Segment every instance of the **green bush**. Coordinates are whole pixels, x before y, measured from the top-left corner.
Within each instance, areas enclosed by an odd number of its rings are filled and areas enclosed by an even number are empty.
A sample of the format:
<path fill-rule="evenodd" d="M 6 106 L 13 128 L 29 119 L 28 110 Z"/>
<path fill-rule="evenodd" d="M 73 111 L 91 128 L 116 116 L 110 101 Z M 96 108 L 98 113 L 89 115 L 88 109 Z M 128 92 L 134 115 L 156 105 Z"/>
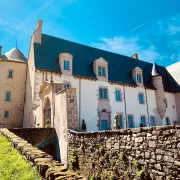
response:
<path fill-rule="evenodd" d="M 40 125 L 40 123 L 37 123 L 38 128 Z"/>
<path fill-rule="evenodd" d="M 77 154 L 75 150 L 76 149 L 72 149 L 69 159 L 69 163 L 70 167 L 71 170 L 75 170 L 77 167 Z"/>

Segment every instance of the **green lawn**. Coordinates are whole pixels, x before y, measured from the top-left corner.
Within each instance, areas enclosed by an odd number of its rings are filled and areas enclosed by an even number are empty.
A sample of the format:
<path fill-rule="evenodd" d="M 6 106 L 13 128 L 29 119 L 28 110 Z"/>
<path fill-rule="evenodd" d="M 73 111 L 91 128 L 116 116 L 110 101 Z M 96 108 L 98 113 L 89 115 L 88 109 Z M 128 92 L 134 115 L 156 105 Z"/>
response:
<path fill-rule="evenodd" d="M 42 179 L 40 177 L 34 168 L 27 162 L 26 162 L 17 150 L 13 148 L 11 144 L 5 137 L 0 134 L 0 180 L 38 180 Z"/>

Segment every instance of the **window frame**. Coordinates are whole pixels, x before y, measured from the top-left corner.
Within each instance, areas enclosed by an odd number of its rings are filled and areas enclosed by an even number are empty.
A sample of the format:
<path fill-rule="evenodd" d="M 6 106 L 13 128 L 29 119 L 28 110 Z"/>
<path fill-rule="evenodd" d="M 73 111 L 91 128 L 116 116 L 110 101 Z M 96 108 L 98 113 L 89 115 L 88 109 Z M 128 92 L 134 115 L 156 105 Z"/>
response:
<path fill-rule="evenodd" d="M 9 111 L 4 111 L 4 118 L 9 118 Z"/>
<path fill-rule="evenodd" d="M 150 124 L 152 127 L 156 126 L 155 116 L 151 115 L 150 116 Z M 154 120 L 154 125 L 152 126 L 151 120 L 152 116 Z"/>
<path fill-rule="evenodd" d="M 115 99 L 117 102 L 121 102 L 122 101 L 122 97 L 121 90 L 117 89 L 115 89 Z M 117 92 L 119 92 L 119 100 L 117 97 Z"/>
<path fill-rule="evenodd" d="M 8 78 L 12 79 L 13 77 L 14 71 L 11 69 L 9 69 L 8 72 Z M 10 77 L 10 72 L 12 72 L 11 76 Z"/>
<path fill-rule="evenodd" d="M 64 86 L 64 88 L 70 88 L 70 84 L 69 83 L 65 83 Z M 65 86 L 68 85 L 68 87 Z"/>
<path fill-rule="evenodd" d="M 137 73 L 136 75 L 136 79 L 138 83 L 142 83 L 142 74 L 141 73 Z"/>
<path fill-rule="evenodd" d="M 139 104 L 145 104 L 144 93 L 139 92 L 138 94 L 138 98 Z M 142 102 L 139 100 L 141 100 L 140 96 L 142 96 Z"/>
<path fill-rule="evenodd" d="M 104 66 L 98 65 L 98 76 L 103 77 L 107 77 L 106 72 L 106 67 Z"/>
<path fill-rule="evenodd" d="M 143 125 L 143 127 L 147 127 L 146 116 L 147 115 L 141 115 L 140 118 L 140 124 L 141 122 Z M 145 125 L 142 123 L 142 118 L 143 117 L 145 121 Z"/>
<path fill-rule="evenodd" d="M 6 101 L 11 101 L 11 92 L 10 91 L 6 91 L 5 100 Z M 9 96 L 8 97 L 8 95 L 9 95 Z"/>
<path fill-rule="evenodd" d="M 70 61 L 66 59 L 64 59 L 64 63 L 63 66 L 65 71 L 70 71 Z M 66 68 L 67 66 L 67 70 Z M 66 63 L 67 63 L 67 64 L 66 65 Z"/>
<path fill-rule="evenodd" d="M 132 114 L 128 114 L 127 117 L 128 123 L 128 128 L 135 128 L 134 116 Z M 130 127 L 129 124 L 129 118 L 128 117 L 131 116 L 132 116 L 132 121 L 133 127 Z"/>
<path fill-rule="evenodd" d="M 108 100 L 109 95 L 108 94 L 108 88 L 104 87 L 99 87 L 99 99 L 102 100 Z M 106 99 L 105 96 L 105 89 L 106 91 Z M 102 95 L 100 91 L 102 90 Z"/>

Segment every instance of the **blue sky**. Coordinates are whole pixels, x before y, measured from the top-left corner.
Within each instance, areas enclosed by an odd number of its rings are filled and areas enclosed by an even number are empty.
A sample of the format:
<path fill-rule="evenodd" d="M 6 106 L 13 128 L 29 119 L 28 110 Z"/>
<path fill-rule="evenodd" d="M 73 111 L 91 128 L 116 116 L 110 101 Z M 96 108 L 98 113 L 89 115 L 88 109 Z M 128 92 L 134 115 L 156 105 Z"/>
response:
<path fill-rule="evenodd" d="M 27 56 L 29 48 L 30 38 L 35 28 L 36 23 L 38 19 L 43 19 L 43 33 L 48 34 L 95 47 L 103 49 L 125 55 L 130 56 L 135 52 L 139 54 L 139 58 L 145 61 L 151 62 L 156 61 L 158 64 L 166 66 L 176 62 L 180 60 L 180 0 L 37 0 L 8 0 L 0 2 L 0 43 L 3 47 L 3 54 L 14 47 L 17 39 L 19 49 Z"/>

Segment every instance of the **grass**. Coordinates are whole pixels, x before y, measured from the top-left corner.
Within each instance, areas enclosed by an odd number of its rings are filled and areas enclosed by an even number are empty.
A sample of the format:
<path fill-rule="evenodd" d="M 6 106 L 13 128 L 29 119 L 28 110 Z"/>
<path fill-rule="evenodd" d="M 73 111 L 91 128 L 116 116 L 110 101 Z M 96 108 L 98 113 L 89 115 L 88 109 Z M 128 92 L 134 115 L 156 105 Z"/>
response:
<path fill-rule="evenodd" d="M 13 148 L 11 144 L 5 137 L 0 134 L 0 180 L 41 180 L 41 179 L 35 168 L 33 167 L 27 162 L 25 160 L 16 149 Z"/>

